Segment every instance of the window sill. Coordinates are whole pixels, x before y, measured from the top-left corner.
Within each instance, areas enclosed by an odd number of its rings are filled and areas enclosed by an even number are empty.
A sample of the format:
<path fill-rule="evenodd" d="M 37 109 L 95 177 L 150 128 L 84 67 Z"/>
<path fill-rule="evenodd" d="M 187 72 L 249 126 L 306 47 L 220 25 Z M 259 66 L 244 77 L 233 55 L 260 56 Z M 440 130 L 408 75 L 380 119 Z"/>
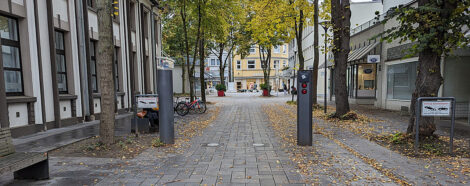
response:
<path fill-rule="evenodd" d="M 59 100 L 61 101 L 68 100 L 73 100 L 77 99 L 77 95 L 64 94 L 60 94 L 59 96 Z"/>
<path fill-rule="evenodd" d="M 37 101 L 37 98 L 36 97 L 24 96 L 9 96 L 11 97 L 7 97 L 7 104 L 18 103 L 32 103 Z"/>
<path fill-rule="evenodd" d="M 93 93 L 93 98 L 101 98 L 101 93 Z M 117 92 L 116 95 L 119 96 L 124 96 L 125 94 L 125 92 Z"/>

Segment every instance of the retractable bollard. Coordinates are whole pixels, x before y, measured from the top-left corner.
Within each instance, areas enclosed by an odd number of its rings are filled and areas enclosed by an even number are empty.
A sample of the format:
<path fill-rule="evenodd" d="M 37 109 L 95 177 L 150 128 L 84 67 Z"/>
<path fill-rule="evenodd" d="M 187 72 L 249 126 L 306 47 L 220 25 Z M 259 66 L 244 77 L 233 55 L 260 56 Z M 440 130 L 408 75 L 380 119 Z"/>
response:
<path fill-rule="evenodd" d="M 168 144 L 174 144 L 174 120 L 173 97 L 173 87 L 172 70 L 158 70 L 158 84 L 159 106 L 159 115 L 160 135 L 160 139 L 163 143 Z"/>
<path fill-rule="evenodd" d="M 313 97 L 312 84 L 312 70 L 303 70 L 298 72 L 297 95 L 297 144 L 301 146 L 312 146 L 312 106 L 313 100 L 312 95 Z"/>

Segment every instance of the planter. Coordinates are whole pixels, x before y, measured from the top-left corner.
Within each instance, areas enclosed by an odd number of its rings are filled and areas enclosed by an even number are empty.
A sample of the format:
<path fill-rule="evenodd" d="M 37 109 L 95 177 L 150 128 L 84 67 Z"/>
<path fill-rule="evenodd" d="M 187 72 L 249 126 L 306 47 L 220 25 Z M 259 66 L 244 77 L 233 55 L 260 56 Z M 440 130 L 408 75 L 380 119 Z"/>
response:
<path fill-rule="evenodd" d="M 269 91 L 267 89 L 263 89 L 263 94 L 261 95 L 265 96 L 269 96 Z"/>
<path fill-rule="evenodd" d="M 218 92 L 218 96 L 220 97 L 224 97 L 225 95 L 224 91 L 220 90 Z"/>

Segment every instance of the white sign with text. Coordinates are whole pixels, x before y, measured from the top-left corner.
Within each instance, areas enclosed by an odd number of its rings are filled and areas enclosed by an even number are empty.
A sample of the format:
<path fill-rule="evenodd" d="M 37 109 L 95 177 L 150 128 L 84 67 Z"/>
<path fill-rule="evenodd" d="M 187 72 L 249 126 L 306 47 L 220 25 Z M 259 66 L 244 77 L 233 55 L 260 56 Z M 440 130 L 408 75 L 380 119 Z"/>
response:
<path fill-rule="evenodd" d="M 422 104 L 421 111 L 421 115 L 424 116 L 450 116 L 451 112 L 451 102 L 449 101 L 423 101 Z"/>
<path fill-rule="evenodd" d="M 140 108 L 156 108 L 158 107 L 157 102 L 157 97 L 137 97 L 137 107 Z"/>

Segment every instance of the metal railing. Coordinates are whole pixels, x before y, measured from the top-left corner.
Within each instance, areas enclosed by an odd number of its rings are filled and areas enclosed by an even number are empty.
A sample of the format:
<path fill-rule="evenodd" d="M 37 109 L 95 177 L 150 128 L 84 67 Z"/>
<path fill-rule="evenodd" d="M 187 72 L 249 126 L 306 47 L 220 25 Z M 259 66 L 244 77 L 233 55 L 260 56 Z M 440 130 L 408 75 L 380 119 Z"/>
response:
<path fill-rule="evenodd" d="M 370 20 L 365 23 L 362 24 L 352 29 L 351 28 L 350 35 L 354 35 L 373 26 L 379 23 L 384 20 L 386 14 L 381 14 L 379 18 L 378 19 L 376 18 Z"/>

